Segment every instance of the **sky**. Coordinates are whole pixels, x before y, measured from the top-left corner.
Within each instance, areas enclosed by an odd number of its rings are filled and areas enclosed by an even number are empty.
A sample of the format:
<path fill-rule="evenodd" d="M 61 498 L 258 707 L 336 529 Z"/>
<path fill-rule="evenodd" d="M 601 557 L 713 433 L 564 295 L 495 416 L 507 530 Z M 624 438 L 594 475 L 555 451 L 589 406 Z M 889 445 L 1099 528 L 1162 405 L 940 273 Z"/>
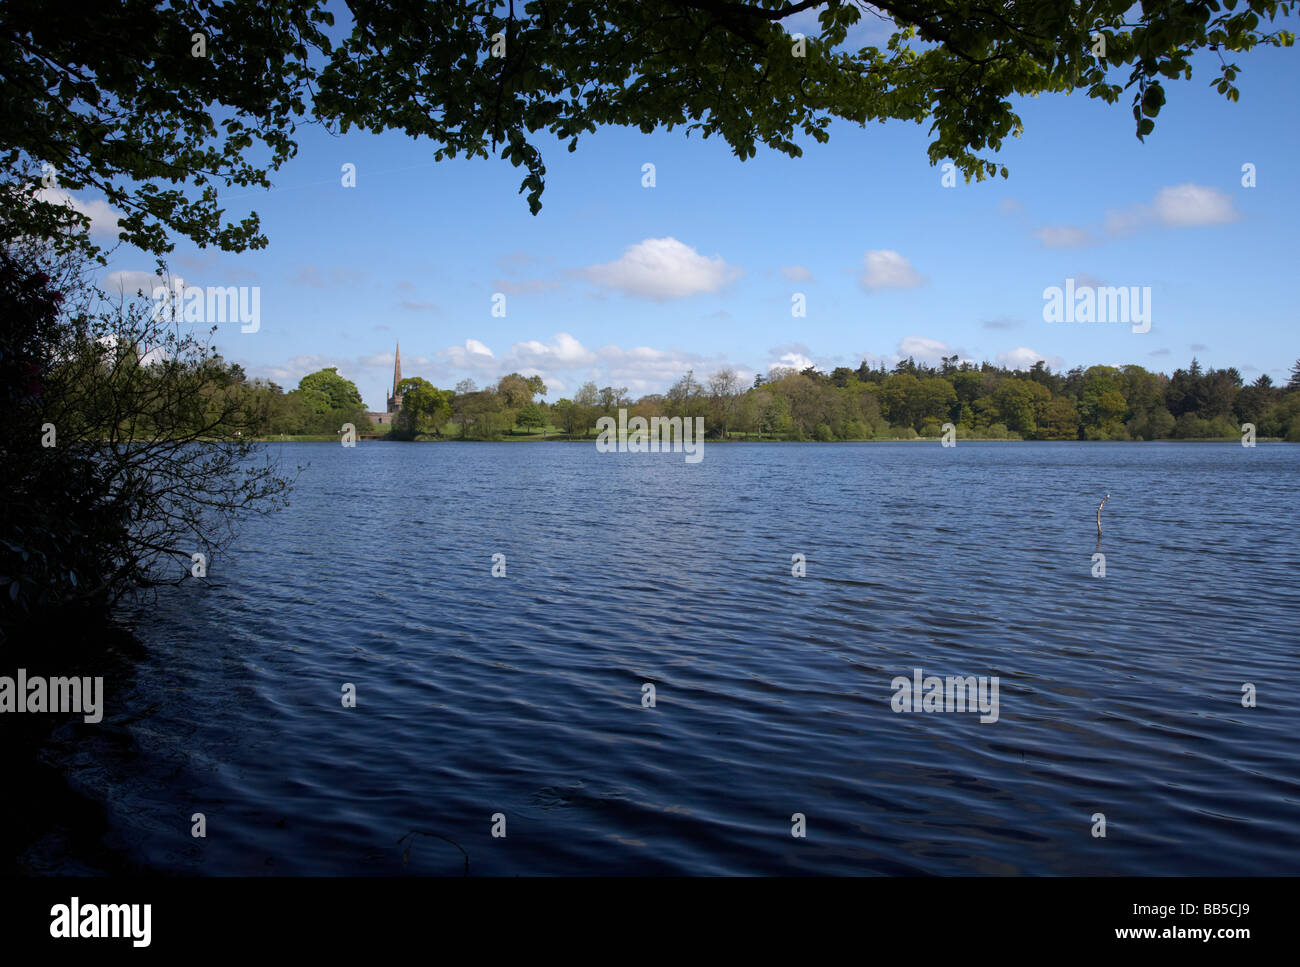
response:
<path fill-rule="evenodd" d="M 727 365 L 747 380 L 776 366 L 832 368 L 951 356 L 1027 368 L 1041 358 L 1053 368 L 1132 363 L 1169 373 L 1191 360 L 1285 383 L 1300 350 L 1294 292 L 1300 205 L 1300 48 L 1238 54 L 1240 99 L 1235 105 L 1213 91 L 1214 54 L 1197 58 L 1191 80 L 1165 81 L 1167 101 L 1145 143 L 1136 140 L 1128 94 L 1113 106 L 1076 93 L 1017 100 L 1025 131 L 995 156 L 1011 177 L 945 188 L 943 169 L 929 165 L 924 125 L 833 123 L 827 145 L 803 139 L 800 159 L 764 148 L 742 163 L 722 139 L 610 128 L 582 138 L 575 154 L 546 136 L 538 140 L 547 169 L 541 214 L 530 215 L 519 170 L 498 158 L 433 162 L 434 147 L 401 134 L 333 136 L 316 126 L 299 127 L 299 154 L 272 176 L 272 190 L 233 189 L 221 195 L 230 219 L 255 209 L 271 244 L 263 251 L 232 255 L 178 243 L 170 268 L 189 285 L 257 286 L 261 297 L 258 327 L 221 324 L 215 340 L 224 357 L 291 390 L 305 374 L 331 365 L 357 384 L 369 408 L 383 410 L 398 342 L 404 372 L 448 389 L 467 377 L 481 387 L 512 371 L 543 376 L 552 403 L 588 381 L 627 388 L 632 397 L 663 390 L 690 368 L 700 379 Z M 1044 290 L 1073 278 L 1077 285 L 1150 287 L 1150 331 L 1126 324 L 1044 322 Z M 133 290 L 153 273 L 153 258 L 122 246 L 104 272 L 105 286 Z M 860 25 L 850 42 L 883 42 L 881 27 Z M 111 215 L 88 194 L 79 201 L 97 210 L 96 232 L 111 226 Z M 343 165 L 355 165 L 355 187 L 343 187 Z M 1254 165 L 1255 187 L 1242 185 L 1245 164 Z M 654 187 L 643 186 L 645 164 L 654 164 Z"/>

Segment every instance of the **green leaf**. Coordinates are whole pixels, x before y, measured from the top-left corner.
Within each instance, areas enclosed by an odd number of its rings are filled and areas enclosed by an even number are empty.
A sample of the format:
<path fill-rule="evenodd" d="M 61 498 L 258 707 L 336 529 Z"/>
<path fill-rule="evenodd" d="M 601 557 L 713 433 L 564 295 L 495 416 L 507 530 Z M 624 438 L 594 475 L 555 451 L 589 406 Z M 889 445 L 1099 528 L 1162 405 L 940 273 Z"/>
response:
<path fill-rule="evenodd" d="M 1147 88 L 1142 97 L 1142 112 L 1148 117 L 1155 117 L 1159 112 L 1165 101 L 1164 89 L 1157 83 L 1152 83 Z"/>

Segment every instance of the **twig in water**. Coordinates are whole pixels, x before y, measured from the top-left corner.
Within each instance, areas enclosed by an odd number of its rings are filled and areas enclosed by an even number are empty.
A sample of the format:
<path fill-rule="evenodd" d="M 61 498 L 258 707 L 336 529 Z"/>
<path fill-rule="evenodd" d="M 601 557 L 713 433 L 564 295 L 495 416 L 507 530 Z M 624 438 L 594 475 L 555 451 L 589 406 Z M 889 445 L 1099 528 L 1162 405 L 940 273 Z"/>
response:
<path fill-rule="evenodd" d="M 1101 517 L 1101 513 L 1102 509 L 1109 498 L 1109 494 L 1107 494 L 1100 504 L 1097 511 L 1097 527 L 1098 537 L 1100 538 L 1102 534 Z"/>
<path fill-rule="evenodd" d="M 398 840 L 399 847 L 407 838 L 411 839 L 402 855 L 403 865 L 405 866 L 409 858 L 415 835 L 422 835 L 440 839 L 456 847 L 464 856 L 464 875 L 468 877 L 469 867 L 469 858 L 467 852 L 457 843 L 453 840 L 440 834 L 417 830 L 412 830 Z"/>

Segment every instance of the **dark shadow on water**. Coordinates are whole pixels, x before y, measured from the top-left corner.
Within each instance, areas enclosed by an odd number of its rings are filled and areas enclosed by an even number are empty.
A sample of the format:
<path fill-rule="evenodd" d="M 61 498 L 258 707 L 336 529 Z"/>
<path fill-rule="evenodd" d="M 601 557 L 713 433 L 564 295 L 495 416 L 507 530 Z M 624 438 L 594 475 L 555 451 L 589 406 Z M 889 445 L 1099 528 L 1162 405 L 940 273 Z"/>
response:
<path fill-rule="evenodd" d="M 103 677 L 100 723 L 86 723 L 81 712 L 53 713 L 7 712 L 0 716 L 3 740 L 0 744 L 0 775 L 4 776 L 5 793 L 0 800 L 0 875 L 128 875 L 146 872 L 125 851 L 109 844 L 111 832 L 104 803 L 87 796 L 76 787 L 68 754 L 91 729 L 115 729 L 110 722 L 111 696 L 125 692 L 132 682 L 145 648 L 126 625 L 74 617 L 43 621 L 38 627 L 11 633 L 3 645 L 0 674 L 13 679 L 20 668 L 25 670 L 29 681 L 36 677 Z M 117 727 L 115 738 L 131 743 L 129 732 Z"/>

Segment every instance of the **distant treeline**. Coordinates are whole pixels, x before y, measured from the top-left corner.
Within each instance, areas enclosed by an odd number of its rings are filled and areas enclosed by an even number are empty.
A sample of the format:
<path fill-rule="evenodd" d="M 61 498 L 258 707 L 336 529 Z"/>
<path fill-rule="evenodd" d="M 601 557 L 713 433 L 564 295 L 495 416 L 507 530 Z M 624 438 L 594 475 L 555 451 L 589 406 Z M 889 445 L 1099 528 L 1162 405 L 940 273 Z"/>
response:
<path fill-rule="evenodd" d="M 454 389 L 438 389 L 419 376 L 402 381 L 403 407 L 393 427 L 372 427 L 356 386 L 331 368 L 307 375 L 290 393 L 265 380 L 244 380 L 249 392 L 259 397 L 263 435 L 336 435 L 343 423 L 403 440 L 424 436 L 463 439 L 498 439 L 521 435 L 557 435 L 578 440 L 594 434 L 596 420 L 625 408 L 630 416 L 704 417 L 707 437 L 823 441 L 909 439 L 940 436 L 943 423 L 955 423 L 959 436 L 993 439 L 1098 440 L 1198 439 L 1240 437 L 1243 423 L 1255 424 L 1257 435 L 1300 442 L 1300 359 L 1286 387 L 1275 386 L 1266 374 L 1247 385 L 1236 368 L 1204 369 L 1197 360 L 1167 376 L 1136 365 L 1088 367 L 1056 372 L 1040 361 L 1028 371 L 958 362 L 954 355 L 935 367 L 908 358 L 889 369 L 862 364 L 855 369 L 775 369 L 745 386 L 734 371 L 725 368 L 700 381 L 690 370 L 663 393 L 629 399 L 626 388 L 585 384 L 572 396 L 549 404 L 538 399 L 547 392 L 541 379 L 513 373 L 482 390 L 466 379 Z"/>

